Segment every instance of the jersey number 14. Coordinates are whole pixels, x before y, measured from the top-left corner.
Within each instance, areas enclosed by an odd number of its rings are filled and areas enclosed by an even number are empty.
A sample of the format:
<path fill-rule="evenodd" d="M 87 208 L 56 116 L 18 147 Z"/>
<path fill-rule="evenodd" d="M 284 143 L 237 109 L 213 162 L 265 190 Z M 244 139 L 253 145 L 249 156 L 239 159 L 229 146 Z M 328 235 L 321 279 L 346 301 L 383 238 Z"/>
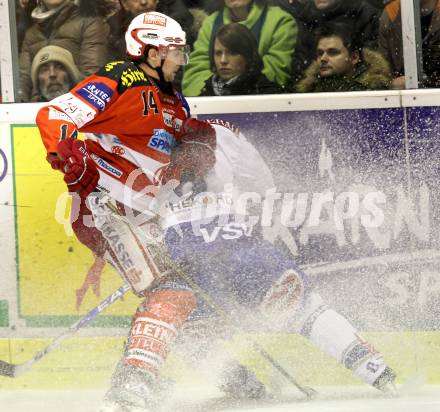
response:
<path fill-rule="evenodd" d="M 141 96 L 142 94 L 143 105 L 144 109 L 143 110 L 143 116 L 148 116 L 150 111 L 152 111 L 156 114 L 159 113 L 158 107 L 154 98 L 153 93 L 152 91 L 148 91 L 148 98 L 146 91 L 142 91 Z"/>

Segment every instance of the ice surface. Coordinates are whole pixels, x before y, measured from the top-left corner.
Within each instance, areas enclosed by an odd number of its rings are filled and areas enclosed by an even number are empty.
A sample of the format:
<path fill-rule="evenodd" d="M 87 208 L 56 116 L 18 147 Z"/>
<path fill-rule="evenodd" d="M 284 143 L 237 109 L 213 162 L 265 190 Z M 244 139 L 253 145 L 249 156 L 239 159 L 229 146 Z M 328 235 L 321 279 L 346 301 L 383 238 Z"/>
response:
<path fill-rule="evenodd" d="M 230 400 L 222 399 L 217 392 L 198 387 L 179 388 L 176 394 L 176 399 L 171 412 L 207 412 L 212 411 L 235 412 L 281 412 L 286 411 L 305 412 L 440 412 L 440 385 L 425 385 L 412 393 L 403 394 L 398 398 L 391 398 L 367 386 L 336 387 L 332 386 L 318 387 L 319 395 L 315 400 L 309 401 L 301 400 L 301 396 L 293 392 L 283 393 L 280 401 L 270 400 L 255 403 L 249 402 L 239 405 Z M 22 391 L 0 391 L 0 412 L 97 412 L 104 391 Z"/>

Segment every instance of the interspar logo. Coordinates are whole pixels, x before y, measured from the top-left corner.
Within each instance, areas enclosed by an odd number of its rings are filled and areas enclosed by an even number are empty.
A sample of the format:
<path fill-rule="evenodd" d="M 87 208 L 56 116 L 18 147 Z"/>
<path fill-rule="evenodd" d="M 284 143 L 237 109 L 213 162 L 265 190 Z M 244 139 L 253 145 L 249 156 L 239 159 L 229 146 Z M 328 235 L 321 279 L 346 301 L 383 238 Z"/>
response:
<path fill-rule="evenodd" d="M 7 158 L 3 150 L 1 148 L 0 150 L 0 182 L 6 177 L 7 173 L 8 165 Z"/>

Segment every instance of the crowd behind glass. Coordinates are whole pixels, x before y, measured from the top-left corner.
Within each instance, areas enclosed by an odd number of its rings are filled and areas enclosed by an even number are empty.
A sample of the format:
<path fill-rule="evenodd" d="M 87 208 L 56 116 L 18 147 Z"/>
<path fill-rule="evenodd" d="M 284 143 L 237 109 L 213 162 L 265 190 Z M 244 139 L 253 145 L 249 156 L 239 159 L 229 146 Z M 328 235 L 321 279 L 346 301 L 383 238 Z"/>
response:
<path fill-rule="evenodd" d="M 176 86 L 187 96 L 209 96 L 305 92 L 403 89 L 405 85 L 401 23 L 400 0 L 205 0 L 16 0 L 16 10 L 20 79 L 18 102 L 32 102 L 47 101 L 66 92 L 83 78 L 95 72 L 107 62 L 125 59 L 125 31 L 132 18 L 142 12 L 156 10 L 176 19 L 186 32 L 191 51 L 190 61 L 176 81 Z M 440 83 L 440 0 L 420 0 L 423 65 L 421 87 L 438 87 Z"/>

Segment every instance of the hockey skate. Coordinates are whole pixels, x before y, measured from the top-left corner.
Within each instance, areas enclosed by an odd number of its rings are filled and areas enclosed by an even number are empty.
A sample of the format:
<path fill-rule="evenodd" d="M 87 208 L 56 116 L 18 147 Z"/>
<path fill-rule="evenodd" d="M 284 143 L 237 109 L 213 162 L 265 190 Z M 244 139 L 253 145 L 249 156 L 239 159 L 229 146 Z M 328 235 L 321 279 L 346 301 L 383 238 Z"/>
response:
<path fill-rule="evenodd" d="M 117 368 L 112 378 L 112 386 L 105 396 L 101 407 L 100 412 L 159 412 L 164 410 L 164 393 L 167 388 L 166 383 L 157 379 L 147 372 L 136 367 L 124 365 L 120 363 Z"/>
<path fill-rule="evenodd" d="M 373 349 L 370 345 L 366 345 L 364 341 L 363 343 L 354 345 L 345 360 L 345 365 L 354 372 L 354 374 L 360 378 L 366 383 L 383 392 L 394 396 L 398 395 L 395 384 L 396 374 L 390 367 L 385 364 L 382 354 Z"/>
<path fill-rule="evenodd" d="M 266 390 L 264 384 L 259 381 L 254 372 L 246 367 L 235 362 L 230 362 L 222 373 L 220 380 L 219 389 L 230 398 L 237 400 L 251 400 L 249 399 L 257 400 L 266 397 Z"/>
<path fill-rule="evenodd" d="M 380 376 L 374 381 L 372 385 L 379 390 L 383 392 L 394 396 L 398 396 L 397 388 L 395 384 L 396 374 L 391 368 L 387 366 Z"/>

